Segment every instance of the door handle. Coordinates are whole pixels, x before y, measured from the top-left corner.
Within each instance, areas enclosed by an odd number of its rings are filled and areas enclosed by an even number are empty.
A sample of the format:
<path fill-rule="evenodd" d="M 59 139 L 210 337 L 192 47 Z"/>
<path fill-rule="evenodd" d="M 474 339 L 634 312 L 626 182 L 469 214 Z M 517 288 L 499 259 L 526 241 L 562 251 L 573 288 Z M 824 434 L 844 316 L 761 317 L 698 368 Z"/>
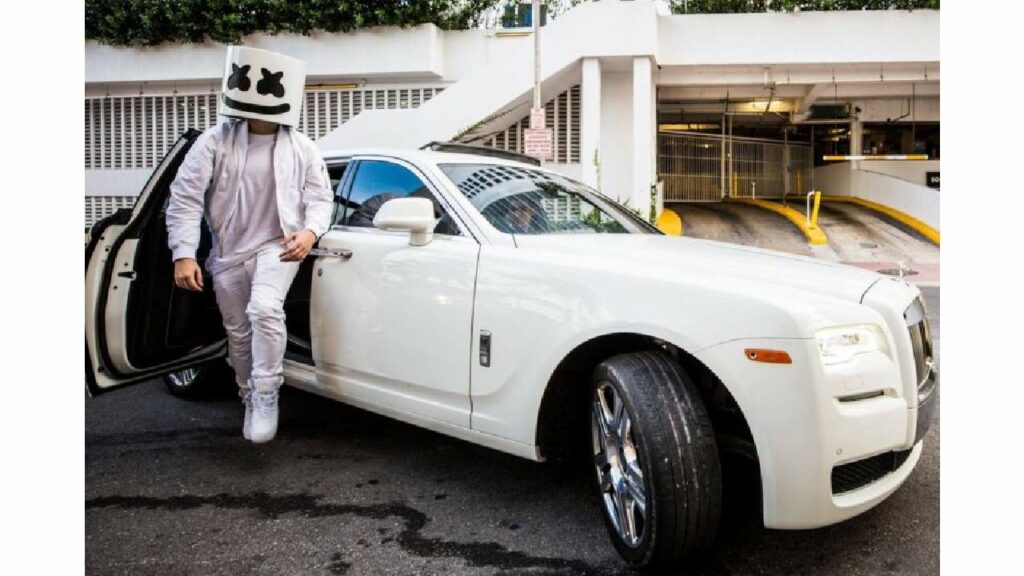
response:
<path fill-rule="evenodd" d="M 344 248 L 312 248 L 307 255 L 312 256 L 318 256 L 339 258 L 342 260 L 349 260 L 352 256 L 352 251 Z"/>

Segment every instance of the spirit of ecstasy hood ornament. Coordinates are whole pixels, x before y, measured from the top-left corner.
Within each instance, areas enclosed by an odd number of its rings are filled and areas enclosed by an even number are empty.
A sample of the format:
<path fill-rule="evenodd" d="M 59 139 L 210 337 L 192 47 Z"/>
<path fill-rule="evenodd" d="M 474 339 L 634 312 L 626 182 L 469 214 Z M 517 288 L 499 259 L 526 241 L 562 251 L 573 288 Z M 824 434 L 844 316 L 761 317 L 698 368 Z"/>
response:
<path fill-rule="evenodd" d="M 903 280 L 906 273 L 910 270 L 904 260 L 900 260 L 897 265 L 898 266 L 899 278 L 901 280 Z"/>

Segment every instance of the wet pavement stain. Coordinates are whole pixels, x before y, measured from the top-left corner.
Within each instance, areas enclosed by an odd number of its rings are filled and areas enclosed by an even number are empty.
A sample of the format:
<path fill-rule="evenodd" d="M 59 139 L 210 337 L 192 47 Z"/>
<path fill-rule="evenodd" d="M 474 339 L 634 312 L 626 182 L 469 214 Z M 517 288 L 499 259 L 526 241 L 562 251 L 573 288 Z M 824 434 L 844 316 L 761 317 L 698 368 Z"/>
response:
<path fill-rule="evenodd" d="M 294 514 L 307 518 L 317 518 L 351 515 L 380 520 L 395 516 L 405 523 L 395 540 L 403 550 L 412 555 L 425 558 L 459 558 L 471 567 L 488 567 L 503 570 L 531 570 L 529 574 L 567 574 L 600 576 L 619 573 L 608 568 L 595 566 L 579 560 L 539 557 L 508 549 L 503 545 L 492 542 L 456 542 L 425 536 L 421 533 L 430 520 L 423 512 L 401 503 L 362 505 L 327 503 L 321 501 L 322 497 L 304 493 L 273 495 L 263 492 L 255 492 L 243 495 L 234 495 L 223 493 L 208 496 L 188 495 L 163 497 L 143 496 L 103 496 L 86 499 L 85 510 L 99 509 L 187 511 L 206 506 L 234 510 L 251 510 L 267 518 L 276 519 L 283 515 Z M 332 558 L 328 569 L 337 574 L 344 574 L 351 566 L 336 553 Z"/>
<path fill-rule="evenodd" d="M 331 557 L 331 561 L 327 564 L 327 571 L 334 575 L 343 575 L 347 573 L 351 567 L 351 564 L 343 560 L 343 555 L 340 553 L 334 553 Z"/>
<path fill-rule="evenodd" d="M 92 448 L 155 444 L 167 442 L 177 443 L 192 441 L 207 441 L 212 439 L 240 437 L 240 429 L 236 426 L 229 427 L 213 427 L 124 433 L 102 434 L 85 434 L 85 444 Z"/>

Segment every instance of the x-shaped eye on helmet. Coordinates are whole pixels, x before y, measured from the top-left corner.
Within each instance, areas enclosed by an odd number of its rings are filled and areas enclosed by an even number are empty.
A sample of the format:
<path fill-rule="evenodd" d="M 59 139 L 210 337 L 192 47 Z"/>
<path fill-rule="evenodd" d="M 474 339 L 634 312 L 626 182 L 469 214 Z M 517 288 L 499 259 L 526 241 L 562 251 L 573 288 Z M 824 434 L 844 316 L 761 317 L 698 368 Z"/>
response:
<path fill-rule="evenodd" d="M 283 75 L 283 71 L 272 73 L 265 68 L 261 68 L 262 79 L 257 82 L 256 89 L 258 93 L 262 95 L 271 94 L 279 99 L 284 96 L 285 90 L 281 83 Z"/>
<path fill-rule="evenodd" d="M 250 65 L 245 65 L 240 67 L 234 63 L 231 63 L 232 71 L 227 81 L 227 89 L 234 89 L 236 88 L 242 91 L 247 91 L 251 85 L 251 81 L 248 76 L 248 73 L 251 67 Z"/>

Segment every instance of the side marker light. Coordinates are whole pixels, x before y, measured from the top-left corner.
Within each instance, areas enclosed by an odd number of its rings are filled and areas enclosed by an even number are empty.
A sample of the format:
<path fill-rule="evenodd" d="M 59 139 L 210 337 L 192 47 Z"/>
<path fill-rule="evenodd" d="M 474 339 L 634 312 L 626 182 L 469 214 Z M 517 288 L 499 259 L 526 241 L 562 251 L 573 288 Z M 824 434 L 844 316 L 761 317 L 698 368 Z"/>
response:
<path fill-rule="evenodd" d="M 745 356 L 751 361 L 778 364 L 792 364 L 792 360 L 790 356 L 787 352 L 780 350 L 752 348 L 744 349 Z"/>

